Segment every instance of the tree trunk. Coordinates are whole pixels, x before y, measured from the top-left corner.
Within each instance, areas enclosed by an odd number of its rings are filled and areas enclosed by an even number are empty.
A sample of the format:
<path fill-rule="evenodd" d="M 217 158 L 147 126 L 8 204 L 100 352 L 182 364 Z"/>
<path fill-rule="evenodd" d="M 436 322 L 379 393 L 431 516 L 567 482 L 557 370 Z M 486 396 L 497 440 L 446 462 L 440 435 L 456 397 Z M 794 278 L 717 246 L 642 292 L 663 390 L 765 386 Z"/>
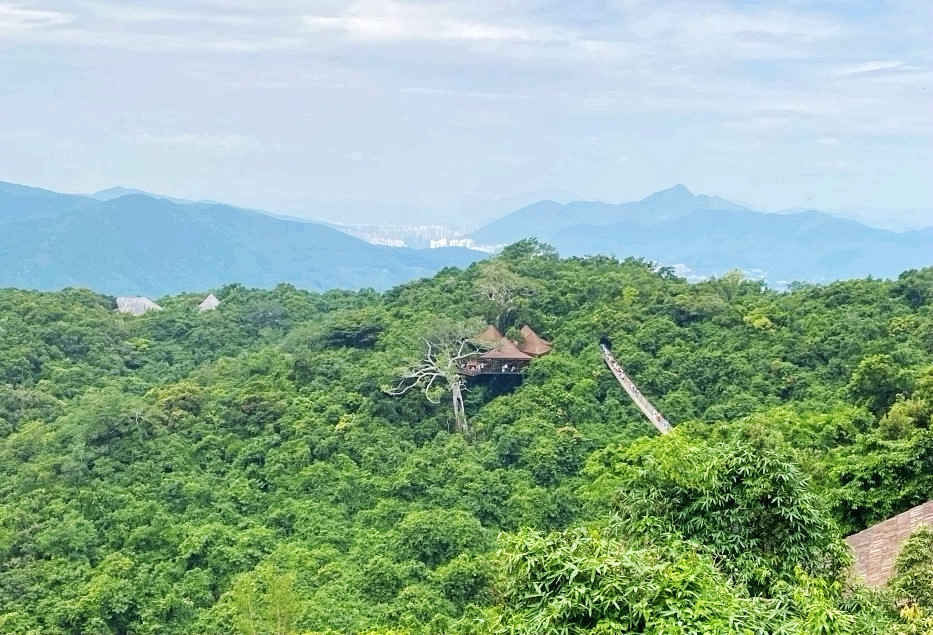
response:
<path fill-rule="evenodd" d="M 513 309 L 506 307 L 500 312 L 496 318 L 495 323 L 496 327 L 504 334 L 512 324 L 513 313 Z"/>
<path fill-rule="evenodd" d="M 451 384 L 452 403 L 455 419 L 455 426 L 457 431 L 463 433 L 468 430 L 468 424 L 462 394 L 462 381 L 458 378 Z"/>

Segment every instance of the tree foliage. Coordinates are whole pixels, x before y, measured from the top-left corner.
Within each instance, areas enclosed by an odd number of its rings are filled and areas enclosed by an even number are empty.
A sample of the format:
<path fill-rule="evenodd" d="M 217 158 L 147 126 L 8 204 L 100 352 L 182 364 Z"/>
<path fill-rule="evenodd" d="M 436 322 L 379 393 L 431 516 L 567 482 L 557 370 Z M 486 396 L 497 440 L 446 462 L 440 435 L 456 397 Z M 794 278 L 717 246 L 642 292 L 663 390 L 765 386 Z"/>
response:
<path fill-rule="evenodd" d="M 159 298 L 163 311 L 135 318 L 117 314 L 111 298 L 75 288 L 51 294 L 0 289 L 0 633 L 358 632 L 720 632 L 924 632 L 923 558 L 901 567 L 893 598 L 847 585 L 840 538 L 933 497 L 933 317 L 928 270 L 906 273 L 897 281 L 855 280 L 776 293 L 738 275 L 692 284 L 644 261 L 600 257 L 561 259 L 540 242 L 522 241 L 488 262 L 380 292 L 309 293 L 284 284 L 264 291 L 233 284 L 213 291 L 223 302 L 216 312 L 197 312 L 203 292 Z M 484 319 L 500 319 L 505 330 L 527 323 L 555 344 L 553 353 L 532 362 L 522 378 L 488 377 L 468 380 L 461 395 L 471 434 L 457 433 L 447 401 L 385 392 L 451 324 L 473 336 Z M 627 399 L 599 357 L 598 340 L 607 338 L 627 371 L 679 430 L 661 439 Z M 497 281 L 517 292 L 501 303 L 477 291 Z M 448 371 L 451 353 L 431 356 Z"/>
<path fill-rule="evenodd" d="M 799 570 L 831 579 L 842 573 L 848 557 L 824 503 L 810 489 L 807 477 L 789 461 L 769 449 L 740 441 L 711 445 L 675 430 L 671 435 L 638 442 L 618 453 L 611 448 L 596 456 L 616 478 L 616 506 L 624 532 L 650 541 L 662 535 L 695 541 L 713 556 L 719 567 L 738 583 L 745 585 L 756 595 L 767 595 L 777 582 L 793 580 Z M 593 470 L 597 478 L 607 478 Z"/>
<path fill-rule="evenodd" d="M 903 604 L 915 606 L 933 617 L 933 528 L 923 527 L 913 533 L 901 548 L 896 561 L 895 574 L 891 584 L 892 590 Z"/>

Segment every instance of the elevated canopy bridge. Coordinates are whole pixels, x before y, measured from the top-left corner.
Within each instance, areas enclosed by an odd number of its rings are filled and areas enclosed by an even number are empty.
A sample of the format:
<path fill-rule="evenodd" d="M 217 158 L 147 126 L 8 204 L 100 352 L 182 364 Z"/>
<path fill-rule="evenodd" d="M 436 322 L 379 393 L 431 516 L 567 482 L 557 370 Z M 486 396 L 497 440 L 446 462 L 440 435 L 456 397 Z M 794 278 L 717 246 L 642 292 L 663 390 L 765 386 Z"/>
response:
<path fill-rule="evenodd" d="M 641 392 L 614 357 L 609 349 L 605 344 L 601 344 L 602 354 L 605 362 L 621 386 L 636 406 L 655 428 L 662 434 L 667 434 L 673 428 L 663 415 Z"/>

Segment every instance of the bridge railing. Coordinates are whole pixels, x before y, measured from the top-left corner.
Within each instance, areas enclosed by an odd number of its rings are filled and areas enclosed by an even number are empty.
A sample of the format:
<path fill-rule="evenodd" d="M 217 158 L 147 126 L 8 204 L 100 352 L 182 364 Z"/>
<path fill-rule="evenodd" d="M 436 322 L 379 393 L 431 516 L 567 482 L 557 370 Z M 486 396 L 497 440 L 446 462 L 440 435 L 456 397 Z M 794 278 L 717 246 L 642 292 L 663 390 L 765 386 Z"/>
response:
<path fill-rule="evenodd" d="M 641 392 L 614 357 L 606 345 L 600 344 L 605 362 L 621 386 L 636 406 L 655 428 L 662 434 L 668 434 L 673 427 L 662 414 Z"/>

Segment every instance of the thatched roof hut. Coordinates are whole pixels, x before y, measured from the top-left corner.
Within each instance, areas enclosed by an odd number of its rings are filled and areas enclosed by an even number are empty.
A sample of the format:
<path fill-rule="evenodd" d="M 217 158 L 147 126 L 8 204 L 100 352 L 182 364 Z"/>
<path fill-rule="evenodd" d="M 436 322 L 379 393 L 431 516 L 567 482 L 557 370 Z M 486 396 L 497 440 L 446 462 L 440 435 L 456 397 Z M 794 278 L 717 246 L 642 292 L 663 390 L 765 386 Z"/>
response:
<path fill-rule="evenodd" d="M 211 311 L 216 309 L 220 305 L 220 301 L 216 297 L 214 294 L 209 294 L 198 306 L 200 312 Z"/>
<path fill-rule="evenodd" d="M 500 331 L 493 325 L 488 325 L 484 331 L 473 338 L 474 342 L 490 348 L 487 352 L 472 358 L 461 365 L 460 372 L 468 376 L 510 374 L 515 375 L 520 374 L 534 357 L 550 351 L 550 344 L 536 335 L 529 327 L 523 327 L 522 332 L 524 339 L 522 346 L 527 346 L 531 353 L 521 349 L 517 343 L 502 335 Z"/>
<path fill-rule="evenodd" d="M 477 342 L 494 346 L 498 344 L 503 337 L 503 335 L 494 325 L 488 325 L 484 330 L 473 338 Z"/>
<path fill-rule="evenodd" d="M 479 359 L 486 360 L 499 360 L 522 361 L 528 361 L 533 358 L 529 355 L 524 353 L 509 339 L 502 337 L 495 348 L 481 355 Z"/>
<path fill-rule="evenodd" d="M 161 311 L 163 308 L 148 298 L 140 296 L 127 296 L 116 298 L 117 311 L 121 313 L 139 316 L 151 311 Z"/>
<path fill-rule="evenodd" d="M 903 544 L 915 530 L 923 526 L 933 527 L 933 501 L 929 501 L 848 537 L 845 539 L 854 554 L 853 572 L 856 578 L 871 586 L 883 586 L 893 574 L 896 559 Z"/>
<path fill-rule="evenodd" d="M 519 347 L 521 351 L 534 357 L 538 357 L 546 354 L 550 352 L 552 347 L 551 343 L 538 336 L 529 326 L 525 325 L 520 330 L 523 340 Z"/>

